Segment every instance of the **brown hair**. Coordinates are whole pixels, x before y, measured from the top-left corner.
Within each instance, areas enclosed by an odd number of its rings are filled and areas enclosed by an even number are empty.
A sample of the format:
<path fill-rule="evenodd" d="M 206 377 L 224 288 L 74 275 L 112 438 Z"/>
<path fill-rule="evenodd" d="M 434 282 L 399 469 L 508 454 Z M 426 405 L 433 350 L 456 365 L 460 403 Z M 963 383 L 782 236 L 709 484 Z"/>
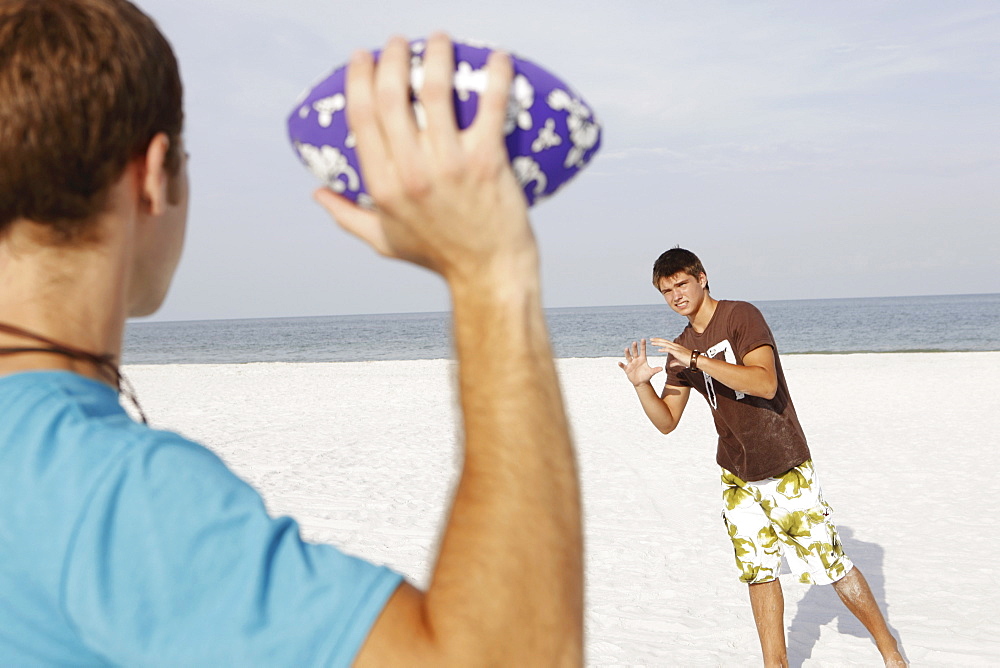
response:
<path fill-rule="evenodd" d="M 659 289 L 659 282 L 661 278 L 668 278 L 678 273 L 686 273 L 698 279 L 703 272 L 707 275 L 700 259 L 693 252 L 679 247 L 675 247 L 661 254 L 654 264 L 652 284 Z M 710 289 L 706 280 L 706 290 Z"/>
<path fill-rule="evenodd" d="M 47 225 L 57 241 L 70 242 L 80 238 L 85 222 L 104 208 L 109 187 L 119 178 L 129 161 L 143 154 L 156 133 L 165 132 L 171 141 L 164 169 L 176 176 L 181 165 L 180 138 L 183 127 L 182 86 L 173 50 L 151 19 L 126 0 L 0 0 L 0 234 L 18 217 Z"/>

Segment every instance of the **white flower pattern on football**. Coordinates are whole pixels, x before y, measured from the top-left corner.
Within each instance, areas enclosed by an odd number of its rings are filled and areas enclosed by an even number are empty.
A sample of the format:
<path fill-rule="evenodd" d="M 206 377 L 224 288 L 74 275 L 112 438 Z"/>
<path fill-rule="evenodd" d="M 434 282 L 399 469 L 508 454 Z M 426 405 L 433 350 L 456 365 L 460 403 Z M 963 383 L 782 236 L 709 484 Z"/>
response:
<path fill-rule="evenodd" d="M 600 146 L 601 128 L 590 107 L 565 83 L 534 63 L 512 54 L 515 76 L 511 88 L 504 128 L 506 144 L 514 171 L 530 205 L 552 195 L 589 163 Z M 345 67 L 341 66 L 307 92 L 288 118 L 289 137 L 301 161 L 323 182 L 336 192 L 364 206 L 372 207 L 373 203 L 365 188 L 355 152 L 354 137 L 346 122 Z M 485 63 L 491 49 L 477 43 L 455 42 L 455 98 L 456 116 L 460 128 L 469 127 L 475 115 L 478 99 L 486 85 Z M 423 83 L 423 56 L 425 41 L 418 40 L 411 43 L 411 88 L 418 93 Z M 424 111 L 414 97 L 414 113 L 419 127 L 423 127 Z"/>

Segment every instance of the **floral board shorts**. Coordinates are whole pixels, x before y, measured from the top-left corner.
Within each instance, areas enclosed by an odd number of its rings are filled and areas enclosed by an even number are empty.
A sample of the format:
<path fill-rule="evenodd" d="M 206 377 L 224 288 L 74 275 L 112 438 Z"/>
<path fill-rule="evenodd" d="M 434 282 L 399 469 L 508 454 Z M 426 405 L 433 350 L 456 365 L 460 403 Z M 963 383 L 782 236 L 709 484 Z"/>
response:
<path fill-rule="evenodd" d="M 779 476 L 751 482 L 746 482 L 727 470 L 722 468 L 722 482 L 724 509 L 722 515 L 734 547 L 736 564 L 741 573 L 740 580 L 749 584 L 769 582 L 778 577 L 782 555 L 803 584 L 829 584 L 837 581 L 850 571 L 854 565 L 844 552 L 831 516 L 833 510 L 824 500 L 811 460 L 807 461 Z"/>

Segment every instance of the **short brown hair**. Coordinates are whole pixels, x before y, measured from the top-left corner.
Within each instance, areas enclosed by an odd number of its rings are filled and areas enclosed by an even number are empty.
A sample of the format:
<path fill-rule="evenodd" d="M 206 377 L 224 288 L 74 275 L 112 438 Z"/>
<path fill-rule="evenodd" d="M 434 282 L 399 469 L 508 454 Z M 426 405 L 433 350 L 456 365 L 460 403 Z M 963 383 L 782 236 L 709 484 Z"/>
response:
<path fill-rule="evenodd" d="M 652 283 L 658 290 L 660 278 L 668 278 L 678 273 L 686 273 L 696 278 L 703 274 L 707 274 L 701 261 L 693 252 L 679 247 L 675 247 L 661 254 L 654 264 Z M 709 288 L 706 280 L 706 290 Z"/>
<path fill-rule="evenodd" d="M 171 140 L 165 166 L 168 174 L 176 175 L 181 165 L 180 138 L 183 129 L 182 86 L 174 53 L 152 20 L 127 0 L 0 0 L 0 234 L 16 219 L 23 218 L 49 226 L 57 240 L 71 241 L 80 236 L 82 224 L 104 208 L 109 187 L 119 178 L 129 161 L 143 154 L 154 136 L 163 131 Z"/>

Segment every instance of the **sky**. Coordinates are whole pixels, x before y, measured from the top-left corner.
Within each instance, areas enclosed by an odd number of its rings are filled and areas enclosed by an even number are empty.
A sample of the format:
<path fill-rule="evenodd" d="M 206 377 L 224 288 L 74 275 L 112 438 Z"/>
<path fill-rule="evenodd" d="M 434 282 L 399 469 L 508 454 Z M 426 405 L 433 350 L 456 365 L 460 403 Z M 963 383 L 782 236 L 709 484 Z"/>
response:
<path fill-rule="evenodd" d="M 452 0 L 136 0 L 174 44 L 185 83 L 186 133 L 192 189 L 186 249 L 170 293 L 155 321 L 438 311 L 448 309 L 448 291 L 439 277 L 401 262 L 386 260 L 336 226 L 311 198 L 317 180 L 300 164 L 287 139 L 285 122 L 300 95 L 361 48 L 379 48 L 394 33 L 417 39 L 437 30 L 498 45 L 547 68 L 572 86 L 594 110 L 603 127 L 602 148 L 588 167 L 555 196 L 530 210 L 542 257 L 544 302 L 547 307 L 653 304 L 662 299 L 650 283 L 652 263 L 662 251 L 678 245 L 695 251 L 704 261 L 715 298 L 763 300 L 981 293 L 1000 293 L 1000 5 L 995 0 L 942 2 L 938 0 L 809 2 L 634 0 L 510 0 L 483 3 Z"/>

